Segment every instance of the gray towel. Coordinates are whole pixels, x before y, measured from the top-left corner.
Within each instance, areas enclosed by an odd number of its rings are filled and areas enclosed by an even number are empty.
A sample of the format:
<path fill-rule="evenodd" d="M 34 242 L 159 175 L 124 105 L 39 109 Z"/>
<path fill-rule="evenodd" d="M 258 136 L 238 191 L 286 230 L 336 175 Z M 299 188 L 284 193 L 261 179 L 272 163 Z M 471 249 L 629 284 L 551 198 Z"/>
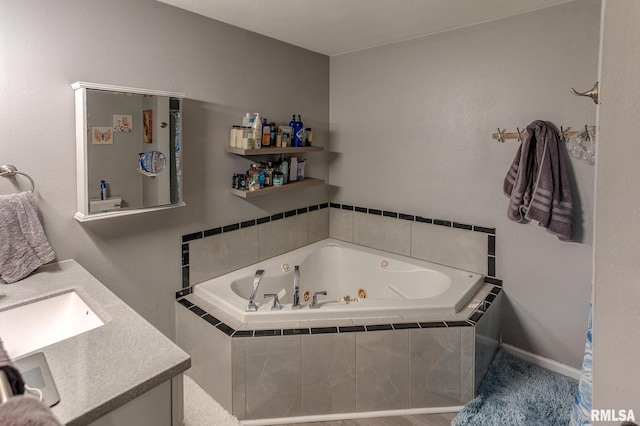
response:
<path fill-rule="evenodd" d="M 38 218 L 35 201 L 32 194 L 27 192 L 0 196 L 0 277 L 8 283 L 12 283 L 24 278 L 40 266 L 53 260 L 55 256 Z"/>
<path fill-rule="evenodd" d="M 12 390 L 13 395 L 22 395 L 24 392 L 24 382 L 20 373 L 18 369 L 15 367 L 4 348 L 2 340 L 0 338 L 0 370 L 4 371 L 7 377 L 10 386 Z"/>
<path fill-rule="evenodd" d="M 538 120 L 531 123 L 527 128 L 527 135 L 520 147 L 504 181 L 504 192 L 510 199 L 507 215 L 509 219 L 520 222 L 530 221 L 546 228 L 547 231 L 555 235 L 561 240 L 570 241 L 573 237 L 574 231 L 573 198 L 571 188 L 571 184 L 562 153 L 559 135 L 556 129 L 549 123 Z"/>
<path fill-rule="evenodd" d="M 50 410 L 45 404 L 34 398 L 29 396 L 17 396 L 9 399 L 6 403 L 0 405 L 0 425 L 5 426 L 61 426 L 61 424 Z"/>

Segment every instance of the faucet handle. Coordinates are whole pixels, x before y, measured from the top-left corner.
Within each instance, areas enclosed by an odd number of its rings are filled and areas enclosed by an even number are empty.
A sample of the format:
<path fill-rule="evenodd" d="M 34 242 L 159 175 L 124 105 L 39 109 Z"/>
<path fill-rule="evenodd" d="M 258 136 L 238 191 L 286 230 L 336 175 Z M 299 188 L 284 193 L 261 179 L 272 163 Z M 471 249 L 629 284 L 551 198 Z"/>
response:
<path fill-rule="evenodd" d="M 320 306 L 317 299 L 317 295 L 327 295 L 327 291 L 319 291 L 313 293 L 312 302 L 309 306 L 312 309 L 316 309 L 320 308 Z"/>
<path fill-rule="evenodd" d="M 271 306 L 271 310 L 278 310 L 282 309 L 282 305 L 280 304 L 278 294 L 273 293 L 271 294 L 264 294 L 264 298 L 272 297 L 274 298 L 272 308 Z"/>

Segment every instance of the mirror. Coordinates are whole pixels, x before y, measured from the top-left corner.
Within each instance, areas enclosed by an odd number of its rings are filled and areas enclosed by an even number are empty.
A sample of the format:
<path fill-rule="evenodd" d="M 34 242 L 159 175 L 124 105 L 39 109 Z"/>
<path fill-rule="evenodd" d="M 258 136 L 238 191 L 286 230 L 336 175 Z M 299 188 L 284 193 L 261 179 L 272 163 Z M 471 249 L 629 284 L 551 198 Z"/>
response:
<path fill-rule="evenodd" d="M 78 211 L 75 216 L 79 222 L 182 206 L 181 125 L 181 102 L 184 94 L 178 93 L 78 82 L 72 85 L 76 93 L 77 156 L 78 168 Z"/>

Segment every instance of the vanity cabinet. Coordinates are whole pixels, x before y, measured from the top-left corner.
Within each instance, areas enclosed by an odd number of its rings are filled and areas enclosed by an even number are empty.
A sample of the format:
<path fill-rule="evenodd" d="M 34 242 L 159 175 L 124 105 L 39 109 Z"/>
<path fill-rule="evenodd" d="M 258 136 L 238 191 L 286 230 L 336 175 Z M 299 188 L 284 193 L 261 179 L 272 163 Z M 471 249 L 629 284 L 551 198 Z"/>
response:
<path fill-rule="evenodd" d="M 291 181 L 283 186 L 265 186 L 264 188 L 253 191 L 230 188 L 230 193 L 242 198 L 248 199 L 294 190 L 298 190 L 310 187 L 325 184 L 324 180 L 308 177 L 306 177 L 302 180 Z M 279 155 L 288 155 L 297 156 L 297 154 L 301 154 L 313 152 L 320 152 L 324 151 L 324 147 L 316 146 L 290 147 L 268 147 L 257 149 L 245 149 L 232 147 L 228 146 L 226 152 L 249 158 L 255 156 L 269 156 L 274 158 Z"/>

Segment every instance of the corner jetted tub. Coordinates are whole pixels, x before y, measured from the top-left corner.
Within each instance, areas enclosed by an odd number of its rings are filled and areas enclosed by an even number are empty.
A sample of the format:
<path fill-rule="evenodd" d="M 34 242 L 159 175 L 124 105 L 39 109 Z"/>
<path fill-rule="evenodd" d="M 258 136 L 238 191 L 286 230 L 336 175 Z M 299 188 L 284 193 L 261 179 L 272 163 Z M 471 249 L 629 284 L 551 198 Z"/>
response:
<path fill-rule="evenodd" d="M 483 275 L 332 239 L 325 239 L 320 241 L 201 283 L 194 287 L 194 293 L 213 304 L 242 322 L 263 321 L 311 320 L 376 317 L 395 317 L 405 315 L 427 315 L 454 314 L 463 308 L 483 283 Z M 261 268 L 264 272 L 255 296 L 256 312 L 245 312 L 252 291 L 255 273 Z M 295 265 L 300 267 L 299 287 L 302 309 L 292 309 Z M 272 311 L 273 297 L 264 298 L 264 294 L 278 294 L 282 309 Z M 312 293 L 326 291 L 327 295 L 318 295 L 319 309 L 310 309 Z M 345 300 L 356 299 L 345 304 Z"/>

